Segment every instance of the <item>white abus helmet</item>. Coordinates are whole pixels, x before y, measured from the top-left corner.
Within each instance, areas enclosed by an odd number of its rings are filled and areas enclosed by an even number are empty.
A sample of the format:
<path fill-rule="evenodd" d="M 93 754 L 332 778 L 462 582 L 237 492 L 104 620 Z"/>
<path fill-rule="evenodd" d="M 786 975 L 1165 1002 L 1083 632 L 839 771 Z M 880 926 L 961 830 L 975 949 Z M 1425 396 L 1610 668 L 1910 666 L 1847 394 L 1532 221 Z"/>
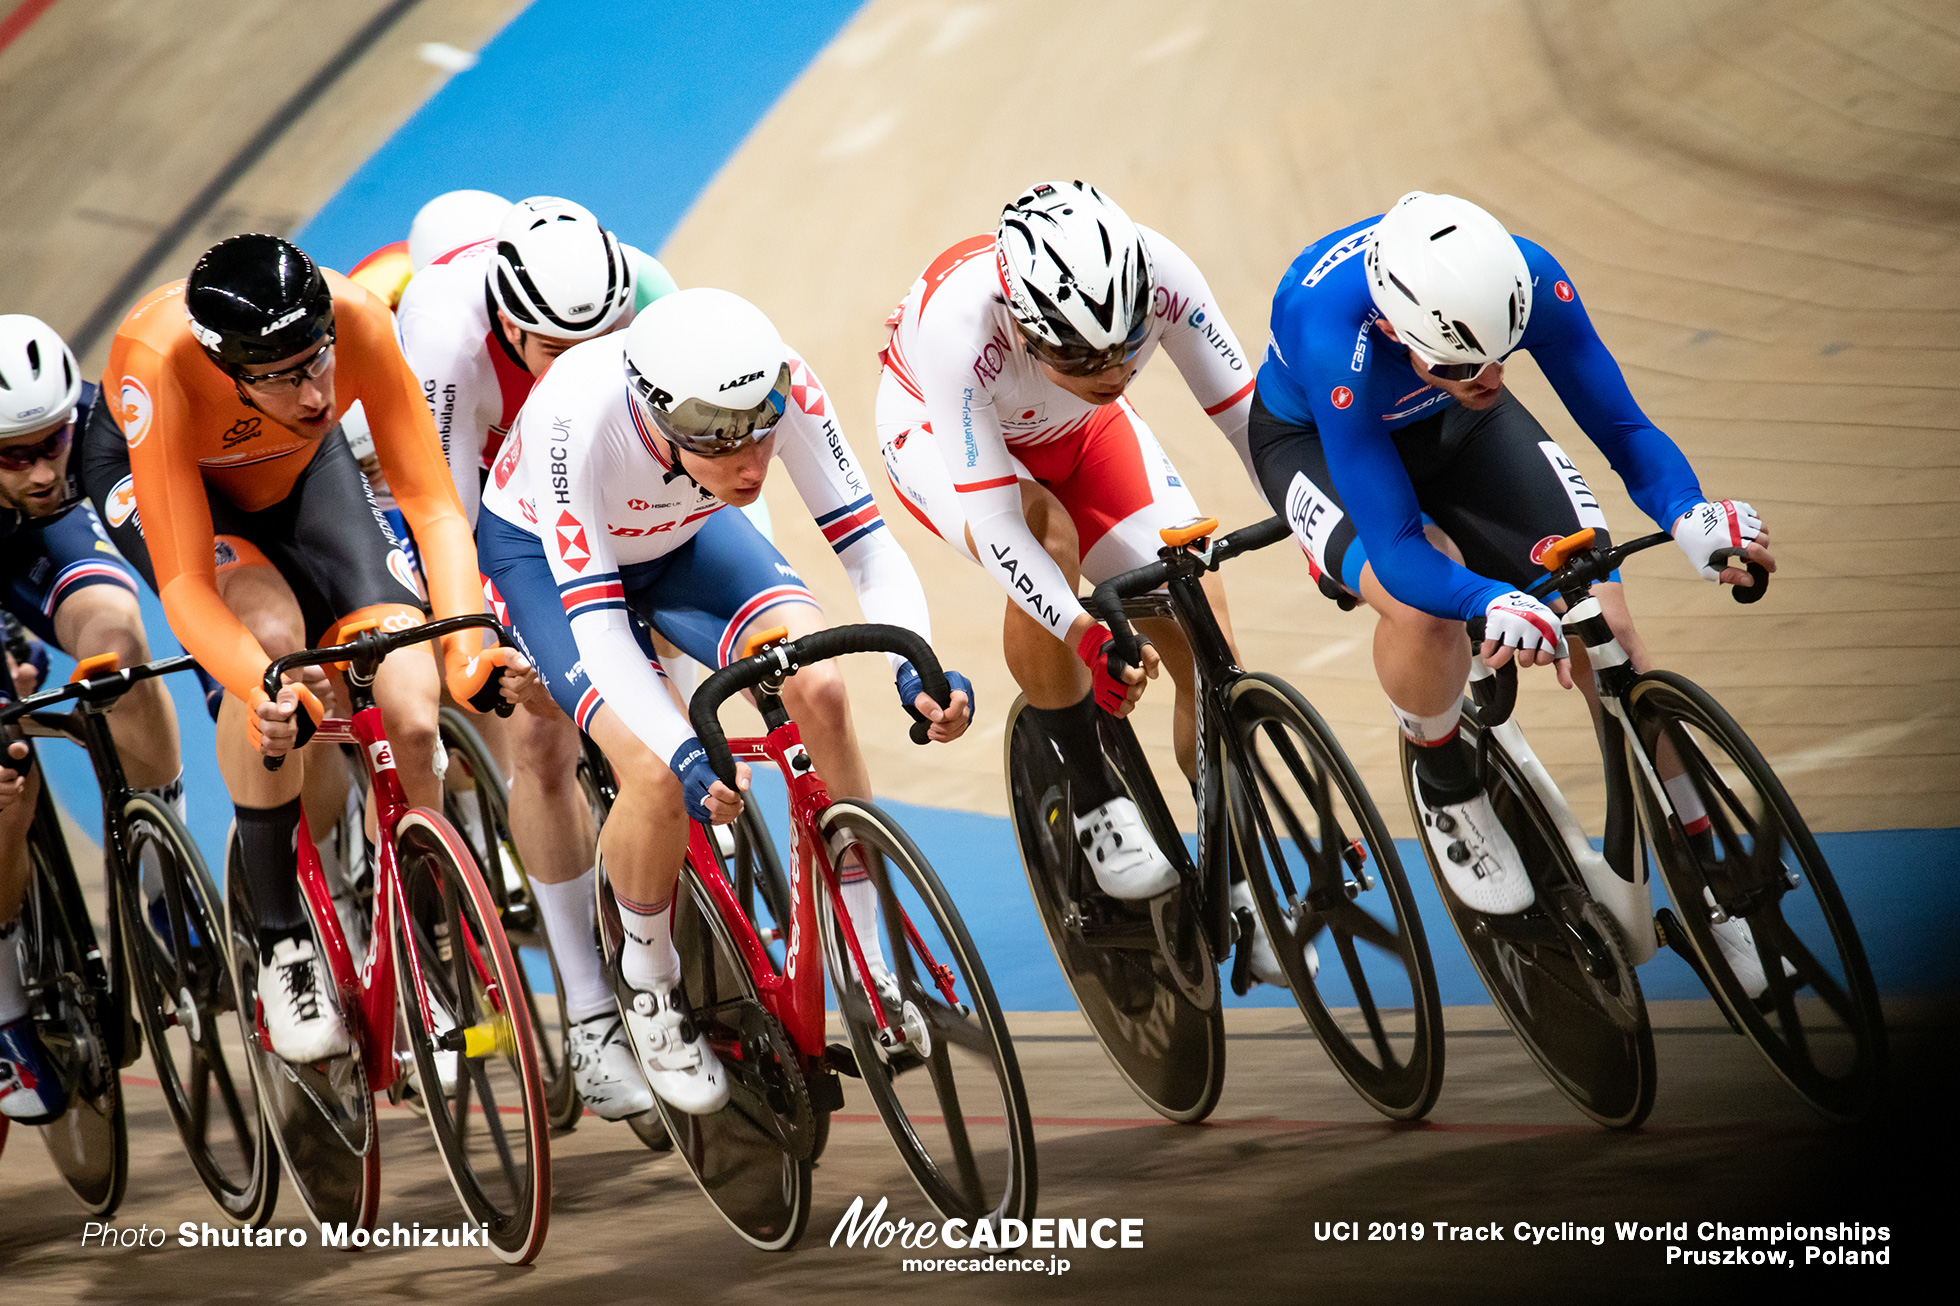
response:
<path fill-rule="evenodd" d="M 1154 284 L 1151 260 L 1140 231 L 1121 208 L 1083 181 L 1059 181 L 1035 185 L 1005 207 L 996 234 L 997 266 L 1010 311 L 1044 360 L 1064 371 L 1095 370 L 1117 363 L 1141 346 L 1149 320 Z"/>
<path fill-rule="evenodd" d="M 497 230 L 497 251 L 487 277 L 495 304 L 525 331 L 555 339 L 582 340 L 605 334 L 634 301 L 634 273 L 615 236 L 581 205 L 556 197 L 534 197 L 515 202 Z"/>
<path fill-rule="evenodd" d="M 81 384 L 80 370 L 70 349 L 55 330 L 36 317 L 22 314 L 0 315 L 0 438 L 42 430 L 69 419 L 78 403 Z"/>
<path fill-rule="evenodd" d="M 624 353 L 628 386 L 636 405 L 661 433 L 678 446 L 708 458 L 729 454 L 767 437 L 788 408 L 791 377 L 786 346 L 766 314 L 744 298 L 721 289 L 693 288 L 673 292 L 645 306 L 627 332 Z"/>
<path fill-rule="evenodd" d="M 1520 248 L 1500 222 L 1481 207 L 1455 196 L 1414 191 L 1403 196 L 1380 220 L 1367 247 L 1366 268 L 1373 301 L 1404 342 L 1432 367 L 1462 365 L 1475 367 L 1500 359 L 1516 348 L 1525 330 L 1531 306 L 1531 275 Z"/>

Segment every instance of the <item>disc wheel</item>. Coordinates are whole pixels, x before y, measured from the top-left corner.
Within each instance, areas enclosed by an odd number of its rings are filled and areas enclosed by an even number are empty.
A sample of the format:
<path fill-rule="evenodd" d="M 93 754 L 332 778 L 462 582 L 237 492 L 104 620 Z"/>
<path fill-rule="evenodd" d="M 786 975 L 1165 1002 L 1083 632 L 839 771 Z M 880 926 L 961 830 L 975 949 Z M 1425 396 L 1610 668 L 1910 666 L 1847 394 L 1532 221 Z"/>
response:
<path fill-rule="evenodd" d="M 243 894 L 239 843 L 234 829 L 228 845 L 226 878 L 229 938 L 238 1021 L 253 1090 L 285 1178 L 316 1227 L 330 1224 L 372 1230 L 378 1214 L 380 1167 L 377 1126 L 371 1088 L 358 1050 L 309 1066 L 291 1064 L 271 1050 L 260 1017 L 256 920 Z M 320 933 L 314 921 L 316 945 Z"/>
<path fill-rule="evenodd" d="M 1155 1112 L 1184 1124 L 1205 1118 L 1216 1105 L 1223 1083 L 1225 1056 L 1224 1026 L 1214 963 L 1192 895 L 1196 873 L 1126 722 L 1103 716 L 1105 754 L 1137 803 L 1159 846 L 1184 872 L 1184 885 L 1153 910 L 1116 901 L 1101 893 L 1075 839 L 1069 764 L 1022 699 L 1017 698 L 1008 716 L 1005 763 L 1010 813 L 1032 896 L 1056 960 L 1081 1010 L 1117 1071 Z"/>
<path fill-rule="evenodd" d="M 1645 823 L 1675 911 L 1718 1001 L 1784 1080 L 1823 1116 L 1842 1123 L 1866 1116 L 1880 1100 L 1887 1061 L 1887 1039 L 1877 989 L 1849 911 L 1812 834 L 1771 768 L 1733 719 L 1703 690 L 1679 676 L 1659 671 L 1643 677 L 1629 693 L 1631 719 L 1638 738 L 1663 775 L 1686 775 L 1708 819 L 1707 829 L 1690 838 L 1671 805 L 1665 810 L 1647 785 L 1641 786 Z M 1751 974 L 1749 984 L 1737 976 L 1738 960 Z"/>
<path fill-rule="evenodd" d="M 1434 1105 L 1443 1081 L 1444 1047 L 1441 1005 L 1426 936 L 1393 842 L 1351 763 L 1313 707 L 1285 681 L 1258 674 L 1241 677 L 1226 693 L 1239 764 L 1225 767 L 1233 821 L 1233 849 L 1293 994 L 1321 1045 L 1354 1089 L 1375 1109 L 1394 1119 L 1419 1119 Z M 1309 945 L 1319 954 L 1317 979 L 1306 962 Z"/>
<path fill-rule="evenodd" d="M 123 806 L 121 840 L 125 871 L 117 898 L 132 995 L 167 1107 L 201 1182 L 228 1219 L 253 1227 L 265 1225 L 274 1211 L 278 1185 L 278 1158 L 254 1092 L 250 1070 L 223 1043 L 223 1033 L 238 1009 L 219 898 L 199 851 L 173 810 L 149 794 L 136 794 Z"/>
<path fill-rule="evenodd" d="M 418 807 L 402 819 L 394 836 L 403 899 L 395 919 L 397 988 L 431 1129 L 461 1204 L 471 1221 L 487 1225 L 489 1242 L 501 1261 L 526 1265 L 541 1251 L 550 1218 L 549 1120 L 526 986 L 500 924 L 493 898 L 459 836 L 439 814 Z"/>
<path fill-rule="evenodd" d="M 445 705 L 440 712 L 441 739 L 450 764 L 444 779 L 443 813 L 468 847 L 495 904 L 504 933 L 518 961 L 524 999 L 540 1061 L 540 1074 L 553 1128 L 572 1129 L 584 1112 L 569 1061 L 569 1018 L 564 999 L 565 988 L 548 935 L 510 826 L 508 784 L 477 730 L 460 709 Z M 540 961 L 552 980 L 552 992 L 540 997 L 531 983 L 531 969 Z M 556 1018 L 555 1030 L 546 1018 L 547 1012 Z"/>
<path fill-rule="evenodd" d="M 126 1188 L 129 1165 L 126 1117 L 117 1068 L 105 1022 L 124 1019 L 108 992 L 106 976 L 47 785 L 43 782 L 29 838 L 31 874 L 21 919 L 21 976 L 30 994 L 29 1011 L 37 1035 L 66 1096 L 66 1110 L 53 1120 L 36 1119 L 51 1158 L 68 1187 L 91 1215 L 106 1218 L 118 1208 Z"/>
<path fill-rule="evenodd" d="M 729 1103 L 716 1113 L 696 1117 L 677 1110 L 656 1095 L 657 1108 L 673 1144 L 707 1198 L 741 1237 L 763 1251 L 787 1250 L 801 1237 L 809 1219 L 812 1165 L 819 1129 L 799 1056 L 787 1034 L 763 1004 L 727 926 L 702 885 L 691 854 L 675 890 L 672 940 L 681 960 L 683 989 L 692 1021 L 721 1060 L 729 1081 Z M 609 885 L 602 881 L 600 923 L 610 963 L 616 971 L 621 939 L 618 910 Z"/>
<path fill-rule="evenodd" d="M 833 802 L 817 820 L 835 867 L 854 859 L 865 867 L 875 894 L 875 921 L 852 923 L 860 946 L 869 934 L 866 964 L 891 976 L 899 1003 L 893 1005 L 863 983 L 833 902 L 826 901 L 817 913 L 833 990 L 863 1082 L 920 1189 L 943 1218 L 981 1221 L 1026 1217 L 1033 1211 L 1036 1187 L 1035 1140 L 1027 1097 L 1006 1023 L 980 956 L 953 902 L 915 844 L 888 815 L 870 803 L 847 799 Z M 872 1004 L 880 1007 L 888 1028 L 882 1038 Z"/>
<path fill-rule="evenodd" d="M 1635 970 L 1626 958 L 1616 925 L 1585 890 L 1583 877 L 1541 800 L 1504 748 L 1493 739 L 1485 787 L 1499 821 L 1516 845 L 1536 891 L 1534 905 L 1515 916 L 1489 917 L 1463 906 L 1450 888 L 1427 838 L 1420 840 L 1456 932 L 1498 1010 L 1555 1088 L 1585 1115 L 1610 1128 L 1636 1128 L 1652 1110 L 1656 1089 L 1656 1062 L 1651 1028 Z M 1410 808 L 1420 830 L 1421 812 L 1414 795 L 1414 746 L 1403 740 L 1402 771 Z M 1460 727 L 1467 744 L 1476 747 L 1480 732 L 1467 711 Z"/>

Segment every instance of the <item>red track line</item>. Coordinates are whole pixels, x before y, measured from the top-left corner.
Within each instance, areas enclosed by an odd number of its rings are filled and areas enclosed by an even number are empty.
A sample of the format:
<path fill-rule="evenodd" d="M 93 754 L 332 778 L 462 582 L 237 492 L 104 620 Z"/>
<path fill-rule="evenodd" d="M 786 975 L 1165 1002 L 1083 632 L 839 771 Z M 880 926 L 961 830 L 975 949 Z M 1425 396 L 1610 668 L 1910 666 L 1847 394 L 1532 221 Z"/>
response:
<path fill-rule="evenodd" d="M 55 0 L 22 0 L 4 19 L 0 19 L 0 51 L 4 51 L 10 45 L 53 4 Z"/>

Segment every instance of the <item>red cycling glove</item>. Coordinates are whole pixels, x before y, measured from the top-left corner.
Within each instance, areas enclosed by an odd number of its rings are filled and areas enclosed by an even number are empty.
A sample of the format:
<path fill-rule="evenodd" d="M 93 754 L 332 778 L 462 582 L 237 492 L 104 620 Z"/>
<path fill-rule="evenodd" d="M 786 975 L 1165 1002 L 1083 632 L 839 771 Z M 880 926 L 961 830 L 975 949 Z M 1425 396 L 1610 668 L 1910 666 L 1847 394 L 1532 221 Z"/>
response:
<path fill-rule="evenodd" d="M 1114 635 L 1106 625 L 1095 623 L 1087 630 L 1077 646 L 1076 653 L 1092 672 L 1092 694 L 1098 707 L 1113 715 L 1120 713 L 1128 698 L 1130 687 L 1121 677 L 1120 670 L 1125 664 L 1113 656 Z"/>

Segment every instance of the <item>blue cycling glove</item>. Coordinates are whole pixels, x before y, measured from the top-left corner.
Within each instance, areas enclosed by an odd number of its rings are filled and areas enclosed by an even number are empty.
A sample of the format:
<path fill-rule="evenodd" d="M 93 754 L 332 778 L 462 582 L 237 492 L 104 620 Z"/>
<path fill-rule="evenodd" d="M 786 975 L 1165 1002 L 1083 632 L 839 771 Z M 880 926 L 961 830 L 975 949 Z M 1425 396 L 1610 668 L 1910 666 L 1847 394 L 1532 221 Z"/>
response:
<path fill-rule="evenodd" d="M 670 761 L 672 771 L 682 782 L 685 810 L 691 819 L 708 824 L 711 819 L 705 804 L 710 789 L 719 778 L 711 765 L 706 751 L 697 737 L 690 736 L 677 750 Z"/>
<path fill-rule="evenodd" d="M 916 697 L 925 692 L 922 677 L 908 660 L 901 660 L 896 677 L 896 684 L 902 707 L 914 718 L 922 722 L 928 721 L 915 707 Z M 967 696 L 969 720 L 975 709 L 976 698 L 971 682 L 963 674 L 947 669 L 943 674 L 948 682 L 950 691 L 964 692 Z"/>

